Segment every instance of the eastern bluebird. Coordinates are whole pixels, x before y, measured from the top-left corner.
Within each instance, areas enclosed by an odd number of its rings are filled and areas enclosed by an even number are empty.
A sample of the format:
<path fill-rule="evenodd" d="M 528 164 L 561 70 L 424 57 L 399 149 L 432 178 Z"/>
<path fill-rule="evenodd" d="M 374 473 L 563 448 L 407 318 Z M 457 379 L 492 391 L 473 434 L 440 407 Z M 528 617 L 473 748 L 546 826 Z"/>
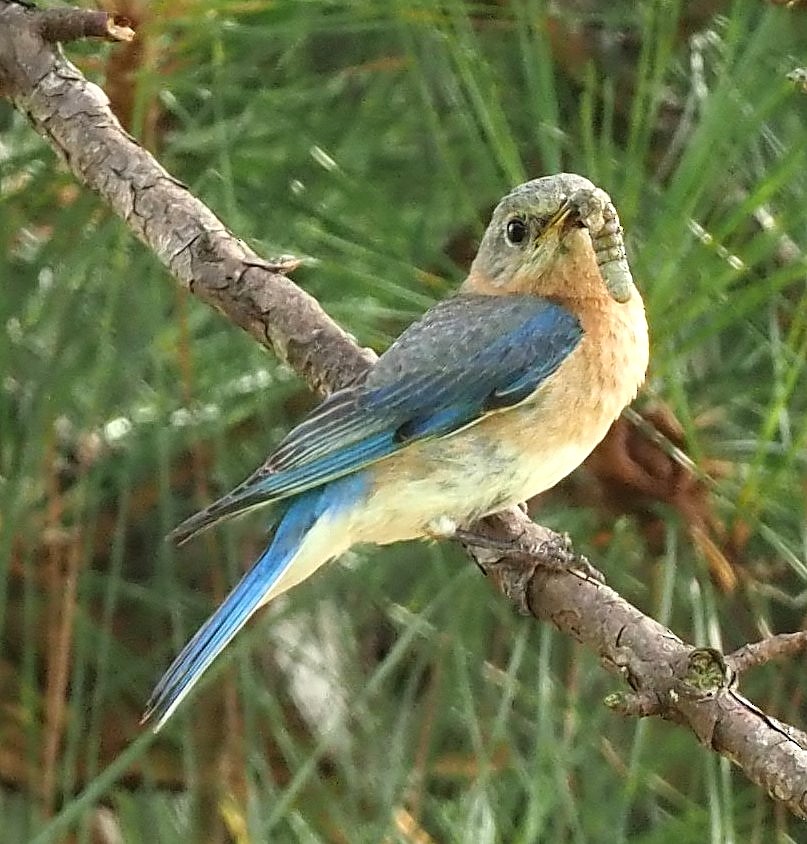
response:
<path fill-rule="evenodd" d="M 357 384 L 332 394 L 292 431 L 262 466 L 234 490 L 178 526 L 171 535 L 179 543 L 223 519 L 270 502 L 284 501 L 287 507 L 273 538 L 263 554 L 176 658 L 152 693 L 143 719 L 155 718 L 155 731 L 162 726 L 205 671 L 258 608 L 310 576 L 321 565 L 359 543 L 384 544 L 421 537 L 449 536 L 477 519 L 549 489 L 581 463 L 603 437 L 643 381 L 648 361 L 648 336 L 643 304 L 628 268 L 617 214 L 607 194 L 579 175 L 561 174 L 533 180 L 514 189 L 497 205 L 467 279 L 454 296 L 435 305 L 404 332 Z"/>

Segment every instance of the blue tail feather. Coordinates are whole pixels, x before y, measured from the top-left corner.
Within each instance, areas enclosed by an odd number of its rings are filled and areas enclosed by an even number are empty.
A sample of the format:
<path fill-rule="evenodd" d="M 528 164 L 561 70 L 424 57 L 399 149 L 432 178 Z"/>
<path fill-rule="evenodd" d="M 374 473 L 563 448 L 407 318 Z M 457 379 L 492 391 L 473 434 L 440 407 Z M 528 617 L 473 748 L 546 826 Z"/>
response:
<path fill-rule="evenodd" d="M 316 490 L 298 497 L 283 517 L 273 541 L 212 616 L 205 623 L 182 650 L 156 686 L 147 704 L 142 722 L 155 718 L 154 730 L 158 731 L 207 669 L 254 613 L 267 593 L 287 570 L 293 561 L 301 541 L 322 513 L 326 490 Z"/>

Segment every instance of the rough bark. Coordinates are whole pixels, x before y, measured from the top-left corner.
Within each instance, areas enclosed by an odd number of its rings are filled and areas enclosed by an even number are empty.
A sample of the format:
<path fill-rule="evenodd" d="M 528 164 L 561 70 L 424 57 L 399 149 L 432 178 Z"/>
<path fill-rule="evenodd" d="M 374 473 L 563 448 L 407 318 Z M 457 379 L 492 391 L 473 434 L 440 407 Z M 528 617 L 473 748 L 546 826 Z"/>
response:
<path fill-rule="evenodd" d="M 65 161 L 81 183 L 97 193 L 162 262 L 178 282 L 266 346 L 303 377 L 311 387 L 321 393 L 346 385 L 375 358 L 371 351 L 359 349 L 351 337 L 326 315 L 317 302 L 282 274 L 293 262 L 268 262 L 233 235 L 215 215 L 166 170 L 124 130 L 109 108 L 108 98 L 98 86 L 90 82 L 44 38 L 38 12 L 14 5 L 0 6 L 0 92 L 5 94 Z"/>

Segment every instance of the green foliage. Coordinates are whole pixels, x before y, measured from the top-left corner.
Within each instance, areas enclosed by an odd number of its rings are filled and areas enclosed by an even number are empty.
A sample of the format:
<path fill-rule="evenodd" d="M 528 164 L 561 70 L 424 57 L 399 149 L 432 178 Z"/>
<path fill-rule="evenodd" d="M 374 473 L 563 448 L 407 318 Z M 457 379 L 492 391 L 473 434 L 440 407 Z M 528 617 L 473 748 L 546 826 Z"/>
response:
<path fill-rule="evenodd" d="M 619 682 L 550 628 L 517 617 L 455 549 L 421 544 L 361 550 L 323 571 L 251 625 L 157 740 L 137 728 L 137 715 L 155 679 L 263 542 L 269 516 L 252 517 L 178 551 L 160 540 L 177 521 L 249 472 L 312 401 L 293 376 L 213 312 L 178 293 L 162 268 L 94 198 L 74 189 L 70 176 L 20 118 L 9 116 L 0 147 L 0 632 L 0 756 L 2 841 L 89 839 L 104 810 L 128 842 L 233 841 L 696 842 L 807 840 L 796 822 L 775 812 L 768 797 L 678 728 L 615 718 L 601 703 Z M 156 146 L 160 160 L 265 256 L 293 252 L 310 260 L 294 277 L 363 343 L 382 349 L 410 320 L 456 284 L 493 203 L 517 181 L 560 169 L 583 173 L 609 191 L 620 210 L 635 274 L 644 292 L 654 341 L 648 394 L 666 401 L 683 425 L 687 451 L 705 466 L 722 465 L 712 493 L 720 519 L 745 537 L 736 557 L 742 583 L 731 597 L 714 587 L 704 558 L 676 513 L 659 506 L 666 531 L 652 544 L 635 520 L 548 499 L 539 520 L 570 533 L 621 593 L 692 642 L 726 648 L 802 625 L 807 576 L 804 489 L 807 414 L 805 265 L 807 98 L 785 80 L 802 50 L 807 27 L 798 12 L 743 0 L 708 18 L 677 2 L 550 4 L 538 1 L 213 1 L 152 5 L 134 83 L 133 132 Z M 51 772 L 55 815 L 43 818 L 53 645 L 48 632 L 68 604 L 73 608 L 66 707 Z M 798 663 L 757 671 L 745 689 L 765 710 L 804 726 L 805 679 Z M 119 48 L 82 47 L 84 70 L 98 74 L 96 57 Z M 77 573 L 75 597 L 59 577 L 73 565 Z"/>

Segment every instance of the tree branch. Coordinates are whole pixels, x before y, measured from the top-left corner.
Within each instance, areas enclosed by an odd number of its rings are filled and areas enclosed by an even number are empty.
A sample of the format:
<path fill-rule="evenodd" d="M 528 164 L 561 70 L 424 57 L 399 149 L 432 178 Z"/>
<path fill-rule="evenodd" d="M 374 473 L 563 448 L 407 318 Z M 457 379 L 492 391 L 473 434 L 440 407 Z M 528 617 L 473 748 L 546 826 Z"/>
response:
<path fill-rule="evenodd" d="M 81 183 L 97 193 L 189 291 L 218 310 L 285 361 L 318 392 L 336 389 L 349 383 L 375 359 L 371 351 L 362 349 L 322 310 L 317 301 L 280 274 L 287 266 L 264 260 L 227 230 L 222 222 L 126 133 L 110 110 L 106 96 L 43 38 L 39 18 L 41 12 L 3 3 L 0 7 L 0 92 L 9 98 L 66 162 Z"/>
<path fill-rule="evenodd" d="M 100 38 L 112 41 L 131 41 L 134 37 L 134 32 L 130 27 L 128 19 L 101 11 L 73 8 L 51 8 L 38 11 L 35 19 L 43 39 L 50 43 L 62 42 L 63 43 L 84 38 Z"/>
<path fill-rule="evenodd" d="M 801 631 L 796 633 L 775 635 L 755 643 L 746 644 L 731 654 L 726 656 L 726 661 L 738 675 L 754 667 L 773 661 L 787 659 L 797 656 L 807 649 L 807 631 Z"/>
<path fill-rule="evenodd" d="M 294 263 L 265 261 L 226 229 L 225 225 L 128 135 L 111 112 L 105 95 L 47 42 L 59 29 L 43 24 L 43 12 L 0 0 L 0 89 L 64 159 L 80 182 L 98 194 L 183 286 L 270 349 L 320 393 L 337 389 L 360 377 L 376 357 L 360 347 L 305 293 L 283 275 Z M 466 549 L 496 586 L 522 610 L 551 623 L 598 654 L 606 666 L 624 678 L 632 691 L 608 697 L 606 705 L 629 716 L 656 715 L 688 727 L 704 745 L 732 760 L 756 783 L 795 814 L 807 818 L 807 735 L 765 714 L 735 691 L 737 673 L 761 660 L 758 646 L 748 646 L 727 659 L 712 649 L 694 648 L 634 607 L 591 574 L 591 564 L 573 551 L 567 539 L 533 523 L 516 507 L 474 525 L 470 533 L 493 538 L 492 549 L 466 543 Z M 804 645 L 794 639 L 785 646 L 763 649 L 764 654 L 792 654 Z M 102 35 L 74 25 L 67 34 Z M 511 554 L 494 549 L 503 542 L 515 548 Z"/>

